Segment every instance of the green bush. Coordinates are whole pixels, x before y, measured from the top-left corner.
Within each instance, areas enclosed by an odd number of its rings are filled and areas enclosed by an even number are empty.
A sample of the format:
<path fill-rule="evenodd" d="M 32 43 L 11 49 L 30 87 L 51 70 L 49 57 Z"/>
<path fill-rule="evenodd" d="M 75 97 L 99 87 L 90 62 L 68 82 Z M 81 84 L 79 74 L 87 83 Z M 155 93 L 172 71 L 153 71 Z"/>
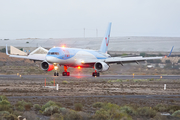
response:
<path fill-rule="evenodd" d="M 0 97 L 0 101 L 4 100 L 8 100 L 6 96 L 2 95 Z"/>
<path fill-rule="evenodd" d="M 78 111 L 82 111 L 83 107 L 84 106 L 80 103 L 76 103 L 74 106 L 75 110 Z"/>
<path fill-rule="evenodd" d="M 11 114 L 7 111 L 0 111 L 0 116 L 8 115 Z"/>
<path fill-rule="evenodd" d="M 49 101 L 44 105 L 42 107 L 42 111 L 43 111 L 48 107 L 52 106 L 56 106 L 61 107 L 61 104 L 53 101 Z"/>
<path fill-rule="evenodd" d="M 11 106 L 10 102 L 7 100 L 3 100 L 1 101 L 0 102 L 0 111 L 9 111 Z"/>
<path fill-rule="evenodd" d="M 172 116 L 177 117 L 179 117 L 180 119 L 180 110 L 175 111 L 172 115 Z"/>
<path fill-rule="evenodd" d="M 168 112 L 168 110 L 167 105 L 161 104 L 159 104 L 154 107 L 152 108 L 155 110 L 159 112 Z"/>
<path fill-rule="evenodd" d="M 22 116 L 23 114 L 23 112 L 19 111 L 15 111 L 12 113 L 18 117 L 19 115 Z"/>
<path fill-rule="evenodd" d="M 13 114 L 7 114 L 9 115 L 5 115 L 2 117 L 6 120 L 17 120 L 17 116 Z"/>
<path fill-rule="evenodd" d="M 63 115 L 58 113 L 53 114 L 50 118 L 50 120 L 63 120 Z"/>
<path fill-rule="evenodd" d="M 68 82 L 66 81 L 62 81 L 62 84 L 68 84 Z"/>
<path fill-rule="evenodd" d="M 35 104 L 34 103 L 33 108 L 37 111 L 41 110 L 41 106 L 39 104 Z"/>
<path fill-rule="evenodd" d="M 117 109 L 111 108 L 111 110 L 106 110 L 102 108 L 101 109 L 96 111 L 95 115 L 92 117 L 96 120 L 112 120 L 110 119 L 115 120 L 120 120 L 118 119 L 127 120 L 132 120 L 131 116 L 128 115 L 128 114 L 121 112 Z"/>
<path fill-rule="evenodd" d="M 120 108 L 120 111 L 126 113 L 130 115 L 136 115 L 136 113 L 134 109 L 132 107 L 128 106 L 124 106 Z"/>
<path fill-rule="evenodd" d="M 29 102 L 25 102 L 23 99 L 22 101 L 18 101 L 15 105 L 15 108 L 20 111 L 29 110 L 31 109 L 32 105 L 33 104 Z"/>
<path fill-rule="evenodd" d="M 96 108 L 102 108 L 104 104 L 105 103 L 99 102 L 95 102 L 97 103 L 93 103 L 93 107 Z"/>
<path fill-rule="evenodd" d="M 45 110 L 43 112 L 43 114 L 49 116 L 54 114 L 55 113 L 59 113 L 59 108 L 56 106 L 52 106 L 45 108 Z"/>
<path fill-rule="evenodd" d="M 107 115 L 109 115 L 107 111 L 102 108 L 101 109 L 96 111 L 95 115 L 92 117 L 96 120 L 108 120 L 109 116 Z"/>
<path fill-rule="evenodd" d="M 71 110 L 67 112 L 64 116 L 64 120 L 82 120 L 82 118 L 79 114 L 78 115 L 76 111 Z"/>
<path fill-rule="evenodd" d="M 168 112 L 173 113 L 175 111 L 180 110 L 180 106 L 176 105 L 171 105 L 173 106 L 168 106 Z"/>
<path fill-rule="evenodd" d="M 151 109 L 148 107 L 141 107 L 143 108 L 138 108 L 137 110 L 137 114 L 140 116 L 145 117 L 152 118 L 156 115 L 156 111 L 152 109 Z"/>
<path fill-rule="evenodd" d="M 106 110 L 118 109 L 119 111 L 120 107 L 118 105 L 109 103 L 104 103 L 103 108 Z"/>

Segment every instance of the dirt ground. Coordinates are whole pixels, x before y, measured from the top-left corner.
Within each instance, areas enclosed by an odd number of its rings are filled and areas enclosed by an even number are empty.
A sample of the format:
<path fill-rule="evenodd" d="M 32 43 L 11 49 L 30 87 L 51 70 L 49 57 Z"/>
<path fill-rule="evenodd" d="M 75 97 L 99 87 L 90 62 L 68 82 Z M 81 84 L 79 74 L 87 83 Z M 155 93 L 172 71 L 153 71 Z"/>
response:
<path fill-rule="evenodd" d="M 180 104 L 180 99 L 176 97 L 170 96 L 167 100 L 167 98 L 160 95 L 164 95 L 178 95 L 180 91 L 180 80 L 149 79 L 139 80 L 134 79 L 128 80 L 102 80 L 100 79 L 96 80 L 95 78 L 81 79 L 73 78 L 69 79 L 65 79 L 61 78 L 55 79 L 57 85 L 59 83 L 59 88 L 58 92 L 55 88 L 44 87 L 44 79 L 33 79 L 13 78 L 15 79 L 0 78 L 0 95 L 6 95 L 9 99 L 14 105 L 17 101 L 22 100 L 29 101 L 35 104 L 36 103 L 41 105 L 45 103 L 50 100 L 60 102 L 64 105 L 62 106 L 73 109 L 74 103 L 82 103 L 84 107 L 84 111 L 91 113 L 95 111 L 95 108 L 88 108 L 95 102 L 109 102 L 114 103 L 120 105 L 131 104 L 139 106 L 154 106 L 160 103 L 169 104 Z M 157 97 L 158 99 L 151 98 L 147 99 L 134 97 L 130 98 L 126 97 L 128 95 L 159 95 Z M 46 86 L 53 86 L 53 78 L 46 78 Z M 165 91 L 164 89 L 164 84 L 168 85 Z M 120 95 L 125 95 L 122 97 L 115 97 Z"/>

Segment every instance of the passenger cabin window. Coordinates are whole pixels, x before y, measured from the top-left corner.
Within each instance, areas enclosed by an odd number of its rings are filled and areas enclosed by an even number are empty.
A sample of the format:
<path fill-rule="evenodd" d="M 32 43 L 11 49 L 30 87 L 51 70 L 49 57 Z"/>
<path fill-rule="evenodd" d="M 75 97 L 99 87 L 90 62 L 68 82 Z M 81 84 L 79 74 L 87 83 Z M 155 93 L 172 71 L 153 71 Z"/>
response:
<path fill-rule="evenodd" d="M 48 55 L 59 55 L 59 53 L 57 52 L 48 52 Z"/>

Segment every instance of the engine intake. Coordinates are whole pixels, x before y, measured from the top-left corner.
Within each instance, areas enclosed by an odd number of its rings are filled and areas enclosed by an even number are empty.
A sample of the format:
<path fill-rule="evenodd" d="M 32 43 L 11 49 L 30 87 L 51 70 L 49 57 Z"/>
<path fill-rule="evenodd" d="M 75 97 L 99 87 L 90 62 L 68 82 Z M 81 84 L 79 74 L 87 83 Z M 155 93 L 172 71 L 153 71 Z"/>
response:
<path fill-rule="evenodd" d="M 95 70 L 99 72 L 103 71 L 107 71 L 109 69 L 109 65 L 108 65 L 104 62 L 96 62 L 94 66 Z"/>
<path fill-rule="evenodd" d="M 45 61 L 43 61 L 40 66 L 41 66 L 41 69 L 46 71 L 50 71 L 54 69 L 54 65 L 49 63 Z"/>

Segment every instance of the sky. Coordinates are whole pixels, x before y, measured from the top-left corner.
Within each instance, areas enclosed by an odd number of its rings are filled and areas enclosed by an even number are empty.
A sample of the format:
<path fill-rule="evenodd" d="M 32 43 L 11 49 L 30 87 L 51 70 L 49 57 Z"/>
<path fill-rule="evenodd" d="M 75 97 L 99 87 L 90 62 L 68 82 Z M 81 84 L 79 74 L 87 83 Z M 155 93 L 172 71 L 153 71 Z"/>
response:
<path fill-rule="evenodd" d="M 93 37 L 103 37 L 106 31 L 108 23 L 112 21 L 111 37 L 132 36 L 147 36 L 170 37 L 180 37 L 180 0 L 0 0 L 0 39 L 8 39 L 31 38 L 70 38 Z"/>

